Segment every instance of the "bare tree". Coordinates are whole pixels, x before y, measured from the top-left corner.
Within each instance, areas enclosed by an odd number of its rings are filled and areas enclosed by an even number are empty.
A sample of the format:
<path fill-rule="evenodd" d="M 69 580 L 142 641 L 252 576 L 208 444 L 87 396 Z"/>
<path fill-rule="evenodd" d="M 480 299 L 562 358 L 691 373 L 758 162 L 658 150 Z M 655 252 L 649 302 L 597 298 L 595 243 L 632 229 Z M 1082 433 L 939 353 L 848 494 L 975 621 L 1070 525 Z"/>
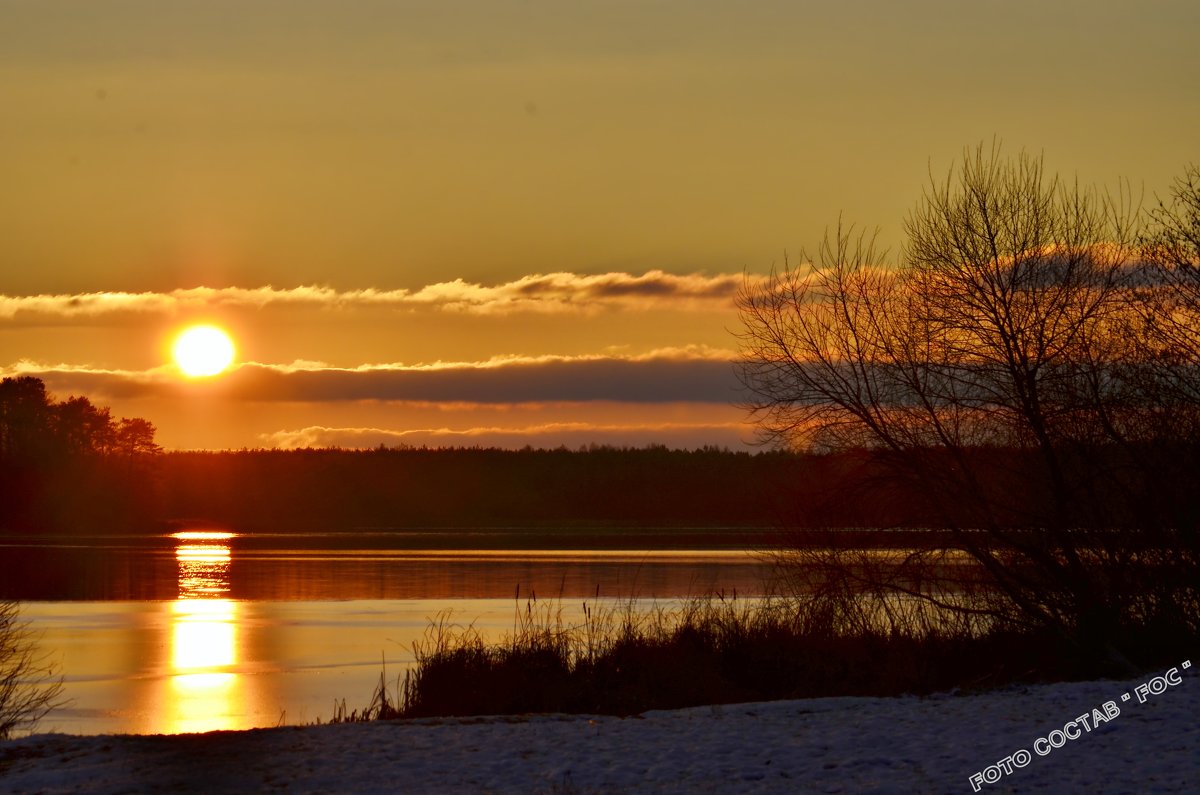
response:
<path fill-rule="evenodd" d="M 810 268 L 778 271 L 762 282 L 747 282 L 738 300 L 744 326 L 741 377 L 766 438 L 809 449 L 868 449 L 890 468 L 892 478 L 923 498 L 925 526 L 944 530 L 928 548 L 913 550 L 892 570 L 905 572 L 887 585 L 894 591 L 961 611 L 979 611 L 1004 624 L 1051 628 L 1085 647 L 1125 660 L 1115 645 L 1126 625 L 1149 620 L 1184 589 L 1194 624 L 1196 592 L 1171 579 L 1168 595 L 1158 588 L 1162 549 L 1175 541 L 1169 522 L 1146 511 L 1145 432 L 1162 408 L 1150 402 L 1131 332 L 1137 325 L 1140 268 L 1134 245 L 1138 213 L 1123 190 L 1116 198 L 1046 174 L 1041 157 L 1006 158 L 996 145 L 971 149 L 944 180 L 934 180 L 905 222 L 907 245 L 894 263 L 869 238 L 840 226 L 823 242 Z M 948 552 L 961 553 L 974 563 L 970 569 L 943 565 Z M 981 596 L 969 603 L 948 596 L 969 591 Z"/>
<path fill-rule="evenodd" d="M 1192 165 L 1175 182 L 1168 200 L 1162 200 L 1149 212 L 1150 224 L 1140 241 L 1147 268 L 1146 284 L 1141 292 L 1144 307 L 1145 341 L 1151 349 L 1151 359 L 1159 364 L 1162 383 L 1180 400 L 1200 405 L 1200 373 L 1185 365 L 1200 361 L 1200 166 Z"/>
<path fill-rule="evenodd" d="M 1160 200 L 1156 208 L 1149 212 L 1153 225 L 1142 238 L 1145 254 L 1160 268 L 1171 273 L 1179 282 L 1187 284 L 1181 287 L 1191 295 L 1194 302 L 1199 293 L 1200 269 L 1200 166 L 1190 165 L 1174 183 L 1168 201 Z"/>
<path fill-rule="evenodd" d="M 54 669 L 39 652 L 27 626 L 21 622 L 17 602 L 0 601 L 0 740 L 7 739 L 17 732 L 31 730 L 41 718 L 61 703 L 62 680 L 56 677 Z"/>

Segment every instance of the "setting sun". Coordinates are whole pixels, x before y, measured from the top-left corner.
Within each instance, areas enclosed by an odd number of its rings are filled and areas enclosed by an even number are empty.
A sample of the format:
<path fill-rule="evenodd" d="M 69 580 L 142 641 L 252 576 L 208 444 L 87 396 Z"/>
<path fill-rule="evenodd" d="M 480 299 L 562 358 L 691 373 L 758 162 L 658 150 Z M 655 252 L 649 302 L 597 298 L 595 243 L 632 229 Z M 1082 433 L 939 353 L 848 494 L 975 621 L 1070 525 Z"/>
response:
<path fill-rule="evenodd" d="M 225 370 L 233 360 L 235 351 L 233 342 L 227 333 L 217 327 L 208 325 L 200 325 L 188 328 L 179 335 L 173 347 L 173 357 L 184 374 L 193 377 L 202 377 L 215 375 Z"/>

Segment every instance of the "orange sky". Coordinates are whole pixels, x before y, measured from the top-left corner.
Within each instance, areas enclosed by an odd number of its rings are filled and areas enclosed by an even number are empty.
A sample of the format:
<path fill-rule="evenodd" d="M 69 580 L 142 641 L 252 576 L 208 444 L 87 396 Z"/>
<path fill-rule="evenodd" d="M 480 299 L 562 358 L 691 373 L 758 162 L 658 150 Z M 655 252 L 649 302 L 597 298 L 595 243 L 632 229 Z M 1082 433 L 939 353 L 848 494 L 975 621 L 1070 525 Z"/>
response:
<path fill-rule="evenodd" d="M 651 271 L 638 276 L 553 274 L 489 286 L 452 282 L 410 291 L 339 291 L 328 288 L 186 289 L 162 293 L 104 293 L 0 298 L 4 343 L 21 354 L 3 373 L 41 376 L 56 395 L 86 394 L 124 416 L 145 416 L 159 425 L 161 443 L 173 447 L 429 444 L 574 446 L 591 443 L 739 446 L 752 436 L 741 411 L 731 405 L 739 397 L 731 363 L 735 345 L 732 300 L 743 274 L 681 276 Z M 209 378 L 187 379 L 170 360 L 170 346 L 180 329 L 194 322 L 213 323 L 229 331 L 238 344 L 238 358 L 231 371 Z"/>
<path fill-rule="evenodd" d="M 0 2 L 0 372 L 39 374 L 57 395 L 87 394 L 122 415 L 150 418 L 168 447 L 209 447 L 317 444 L 578 444 L 595 442 L 740 445 L 749 436 L 728 362 L 736 348 L 733 295 L 745 272 L 760 273 L 813 243 L 838 216 L 874 227 L 890 245 L 931 172 L 941 175 L 965 145 L 1000 136 L 1009 150 L 1045 151 L 1049 169 L 1106 185 L 1126 176 L 1151 202 L 1195 155 L 1200 133 L 1200 57 L 1194 45 L 1200 10 L 1194 1 L 982 2 L 851 0 L 840 2 L 407 1 L 59 0 L 47 3 Z M 185 323 L 222 323 L 239 342 L 239 368 L 208 382 L 185 382 L 166 366 L 170 339 Z"/>

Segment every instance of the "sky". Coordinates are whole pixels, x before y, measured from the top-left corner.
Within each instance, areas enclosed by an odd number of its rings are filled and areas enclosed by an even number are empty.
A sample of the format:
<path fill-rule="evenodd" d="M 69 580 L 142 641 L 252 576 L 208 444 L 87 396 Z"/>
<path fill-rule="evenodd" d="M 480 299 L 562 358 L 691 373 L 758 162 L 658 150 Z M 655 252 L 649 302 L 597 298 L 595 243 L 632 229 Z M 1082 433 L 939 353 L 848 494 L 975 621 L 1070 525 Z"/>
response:
<path fill-rule="evenodd" d="M 1125 178 L 1149 204 L 1200 154 L 1200 5 L 1191 0 L 821 1 L 658 1 L 356 0 L 0 0 L 0 375 L 36 374 L 61 398 L 80 393 L 124 416 L 147 417 L 167 448 L 417 445 L 714 444 L 739 448 L 753 438 L 731 363 L 737 352 L 735 293 L 744 280 L 803 256 L 839 218 L 873 229 L 895 249 L 905 215 L 966 148 L 998 138 L 1006 151 L 1043 153 L 1050 171 L 1107 187 Z M 183 327 L 202 320 L 226 327 L 239 347 L 235 368 L 211 379 L 185 379 L 170 362 L 170 342 Z"/>

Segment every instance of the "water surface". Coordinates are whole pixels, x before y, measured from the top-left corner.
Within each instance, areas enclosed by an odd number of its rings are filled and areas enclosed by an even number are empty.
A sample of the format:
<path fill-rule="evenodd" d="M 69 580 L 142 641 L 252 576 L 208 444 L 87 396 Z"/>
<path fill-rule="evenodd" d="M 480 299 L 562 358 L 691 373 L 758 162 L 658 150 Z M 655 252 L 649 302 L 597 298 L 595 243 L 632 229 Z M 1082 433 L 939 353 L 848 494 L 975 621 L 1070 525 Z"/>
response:
<path fill-rule="evenodd" d="M 243 536 L 221 531 L 195 531 L 156 538 L 116 536 L 66 540 L 10 539 L 0 544 L 5 576 L 0 579 L 0 598 L 21 598 L 23 613 L 65 676 L 68 705 L 46 717 L 38 730 L 77 733 L 175 733 L 304 723 L 329 719 L 342 699 L 350 709 L 365 706 L 383 670 L 392 687 L 412 660 L 412 649 L 439 616 L 496 637 L 513 627 L 515 611 L 525 609 L 529 599 L 562 608 L 566 621 L 580 621 L 583 602 L 613 604 L 636 596 L 644 607 L 711 592 L 761 594 L 771 569 L 758 554 L 722 540 L 700 549 L 620 549 L 620 537 L 602 538 L 601 548 L 529 549 L 530 535 L 496 533 L 452 534 L 270 535 Z M 452 549 L 450 541 L 471 542 L 469 549 Z"/>

